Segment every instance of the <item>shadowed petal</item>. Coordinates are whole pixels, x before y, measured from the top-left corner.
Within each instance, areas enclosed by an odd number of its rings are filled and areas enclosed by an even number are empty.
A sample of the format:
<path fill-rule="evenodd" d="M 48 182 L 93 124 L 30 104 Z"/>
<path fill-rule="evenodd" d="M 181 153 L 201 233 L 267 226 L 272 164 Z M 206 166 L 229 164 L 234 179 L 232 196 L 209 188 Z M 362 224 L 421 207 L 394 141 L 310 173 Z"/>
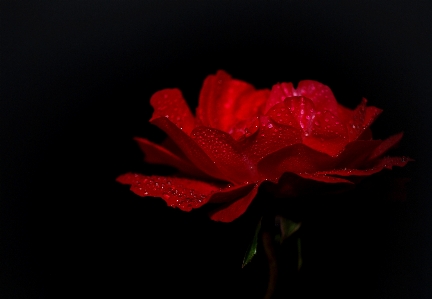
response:
<path fill-rule="evenodd" d="M 192 139 L 199 145 L 215 164 L 216 167 L 222 172 L 225 177 L 225 180 L 235 183 L 241 183 L 255 181 L 259 178 L 256 170 L 256 166 L 244 155 L 242 154 L 235 141 L 229 134 L 216 129 L 201 126 L 194 129 L 191 135 Z"/>
<path fill-rule="evenodd" d="M 140 148 L 145 154 L 144 160 L 149 163 L 156 164 L 168 165 L 176 168 L 183 173 L 195 176 L 201 177 L 205 175 L 205 174 L 188 161 L 176 155 L 167 149 L 161 146 L 151 142 L 147 139 L 141 138 L 136 137 L 135 140 L 138 144 Z"/>
<path fill-rule="evenodd" d="M 399 143 L 403 136 L 403 135 L 402 131 L 401 133 L 394 135 L 388 138 L 381 143 L 374 151 L 369 158 L 371 160 L 376 158 L 382 155 L 397 144 Z"/>
<path fill-rule="evenodd" d="M 215 221 L 227 222 L 231 222 L 241 216 L 246 210 L 254 199 L 256 195 L 258 190 L 257 184 L 249 193 L 241 198 L 234 201 L 226 204 L 210 214 L 210 218 Z"/>
<path fill-rule="evenodd" d="M 214 178 L 222 180 L 226 180 L 226 178 L 217 167 L 214 163 L 208 156 L 197 144 L 192 138 L 187 135 L 179 128 L 166 117 L 161 117 L 150 120 L 150 121 L 168 134 L 168 135 L 181 150 L 184 154 L 195 166 L 201 170 Z"/>

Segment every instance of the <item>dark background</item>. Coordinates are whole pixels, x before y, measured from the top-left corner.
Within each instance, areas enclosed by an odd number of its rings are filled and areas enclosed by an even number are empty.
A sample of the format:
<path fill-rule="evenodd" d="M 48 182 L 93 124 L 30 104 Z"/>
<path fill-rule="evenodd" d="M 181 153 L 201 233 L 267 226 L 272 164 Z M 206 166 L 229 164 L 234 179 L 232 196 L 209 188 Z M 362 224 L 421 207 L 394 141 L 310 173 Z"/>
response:
<path fill-rule="evenodd" d="M 113 181 L 123 172 L 163 173 L 164 169 L 143 165 L 142 155 L 132 140 L 135 135 L 161 142 L 163 134 L 147 123 L 152 111 L 148 100 L 155 91 L 168 87 L 178 87 L 194 109 L 202 82 L 207 75 L 221 69 L 260 88 L 271 87 L 275 82 L 314 79 L 330 85 L 340 103 L 352 108 L 364 97 L 385 111 L 372 127 L 376 137 L 381 139 L 404 130 L 405 135 L 396 154 L 405 154 L 417 161 L 395 171 L 396 175 L 410 177 L 406 202 L 383 201 L 379 195 L 332 200 L 327 197 L 311 208 L 304 229 L 304 269 L 292 290 L 308 297 L 328 295 L 339 298 L 432 298 L 431 249 L 432 204 L 430 179 L 432 72 L 432 9 L 428 1 L 130 1 L 91 1 L 1 1 L 0 194 L 0 298 L 58 298 L 90 296 L 127 298 L 176 296 L 190 298 L 260 298 L 265 290 L 266 276 L 265 259 L 261 255 L 250 265 L 241 270 L 243 254 L 255 224 L 251 213 L 230 224 L 213 223 L 201 210 L 188 213 L 166 207 L 162 200 L 138 197 Z"/>

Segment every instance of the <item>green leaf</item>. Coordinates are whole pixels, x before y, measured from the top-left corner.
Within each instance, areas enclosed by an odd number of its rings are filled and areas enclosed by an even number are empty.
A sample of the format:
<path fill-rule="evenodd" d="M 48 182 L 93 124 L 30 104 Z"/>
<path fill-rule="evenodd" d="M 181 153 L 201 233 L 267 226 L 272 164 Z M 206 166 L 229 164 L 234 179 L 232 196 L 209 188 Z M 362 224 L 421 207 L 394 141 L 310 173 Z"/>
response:
<path fill-rule="evenodd" d="M 277 216 L 276 219 L 278 221 L 280 229 L 280 236 L 276 236 L 276 240 L 280 243 L 282 243 L 285 239 L 289 237 L 293 234 L 300 228 L 301 224 L 300 222 L 298 223 L 288 219 L 281 216 Z"/>
<path fill-rule="evenodd" d="M 257 247 L 259 234 L 261 229 L 261 222 L 262 218 L 261 218 L 255 230 L 255 232 L 252 241 L 249 246 L 245 253 L 244 260 L 243 258 L 242 268 L 246 266 L 252 259 L 256 253 L 257 251 Z"/>

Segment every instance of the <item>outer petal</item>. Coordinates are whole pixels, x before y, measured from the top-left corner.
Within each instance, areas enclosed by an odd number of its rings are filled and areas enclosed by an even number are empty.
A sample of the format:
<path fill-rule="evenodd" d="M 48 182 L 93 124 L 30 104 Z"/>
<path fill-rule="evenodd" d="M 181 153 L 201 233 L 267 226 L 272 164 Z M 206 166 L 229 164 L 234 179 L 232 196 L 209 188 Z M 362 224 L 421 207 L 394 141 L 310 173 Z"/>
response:
<path fill-rule="evenodd" d="M 362 133 L 368 128 L 379 115 L 383 111 L 375 107 L 366 107 L 367 100 L 363 99 L 359 106 L 355 110 L 352 118 L 348 123 L 348 132 L 350 141 L 357 140 Z"/>
<path fill-rule="evenodd" d="M 374 151 L 369 158 L 371 160 L 376 158 L 382 155 L 397 144 L 398 144 L 402 137 L 403 137 L 403 133 L 399 133 L 388 138 L 381 143 Z"/>
<path fill-rule="evenodd" d="M 255 184 L 236 186 L 227 185 L 223 186 L 190 179 L 172 177 L 150 176 L 128 173 L 117 178 L 117 181 L 123 184 L 131 185 L 131 191 L 140 196 L 144 197 L 149 196 L 162 198 L 166 202 L 168 206 L 176 207 L 184 211 L 191 211 L 192 209 L 199 208 L 207 203 L 227 203 L 221 208 L 212 215 L 213 220 L 228 222 L 232 221 L 244 213 L 250 203 L 256 195 L 257 186 Z"/>
<path fill-rule="evenodd" d="M 182 178 L 173 178 L 158 176 L 144 176 L 144 175 L 128 173 L 117 178 L 117 181 L 123 184 L 131 185 L 131 191 L 138 195 L 143 197 L 147 196 L 160 197 L 171 207 L 176 207 L 184 211 L 191 211 L 192 209 L 200 207 L 209 201 L 212 194 L 221 190 L 218 186 L 200 181 Z"/>
<path fill-rule="evenodd" d="M 315 174 L 320 175 L 345 176 L 368 176 L 381 171 L 385 168 L 388 169 L 392 169 L 393 166 L 397 166 L 401 167 L 405 166 L 408 162 L 413 160 L 406 157 L 385 157 L 385 158 L 378 160 L 373 166 L 366 169 L 353 169 L 347 168 L 324 171 L 320 171 Z"/>
<path fill-rule="evenodd" d="M 192 139 L 199 145 L 215 164 L 218 169 L 222 172 L 226 180 L 236 183 L 255 182 L 258 178 L 258 174 L 255 165 L 248 158 L 248 157 L 242 154 L 235 141 L 229 134 L 216 129 L 201 126 L 194 129 L 191 135 Z"/>
<path fill-rule="evenodd" d="M 168 134 L 169 136 L 191 162 L 198 168 L 210 176 L 214 178 L 222 180 L 226 180 L 226 178 L 217 167 L 214 163 L 208 156 L 197 144 L 191 137 L 187 135 L 178 127 L 167 118 L 165 117 L 159 117 L 151 120 L 152 123 L 156 125 Z"/>
<path fill-rule="evenodd" d="M 190 110 L 181 93 L 178 89 L 165 89 L 157 92 L 151 97 L 150 102 L 154 109 L 154 112 L 150 121 L 152 121 L 158 118 L 163 117 L 169 118 L 177 127 L 181 129 L 188 134 L 190 133 L 195 126 L 195 120 Z"/>
<path fill-rule="evenodd" d="M 333 157 L 310 148 L 303 144 L 296 144 L 282 149 L 267 156 L 258 162 L 258 169 L 263 178 L 276 182 L 284 173 L 289 172 L 304 176 L 322 171 L 346 168 L 357 169 L 361 167 L 366 167 L 365 162 L 374 150 L 380 143 L 380 141 L 354 141 L 346 146 L 345 150 L 338 157 Z"/>
<path fill-rule="evenodd" d="M 243 81 L 232 79 L 230 75 L 223 71 L 219 71 L 214 75 L 208 76 L 204 82 L 199 99 L 199 104 L 197 110 L 197 115 L 202 125 L 219 129 L 225 132 L 231 133 L 231 130 L 238 122 L 246 120 L 258 115 L 268 96 L 269 90 L 258 90 L 257 92 L 253 86 Z"/>
<path fill-rule="evenodd" d="M 258 185 L 256 185 L 248 194 L 241 198 L 233 202 L 228 203 L 217 210 L 211 213 L 211 219 L 215 221 L 227 222 L 231 222 L 239 217 L 244 213 L 251 203 L 255 197 L 257 193 L 258 189 Z"/>
<path fill-rule="evenodd" d="M 199 177 L 205 176 L 205 174 L 192 164 L 188 161 L 176 155 L 167 149 L 161 146 L 151 142 L 145 138 L 134 138 L 145 155 L 144 160 L 149 163 L 156 164 L 168 165 L 176 168 L 180 171 L 186 174 Z"/>

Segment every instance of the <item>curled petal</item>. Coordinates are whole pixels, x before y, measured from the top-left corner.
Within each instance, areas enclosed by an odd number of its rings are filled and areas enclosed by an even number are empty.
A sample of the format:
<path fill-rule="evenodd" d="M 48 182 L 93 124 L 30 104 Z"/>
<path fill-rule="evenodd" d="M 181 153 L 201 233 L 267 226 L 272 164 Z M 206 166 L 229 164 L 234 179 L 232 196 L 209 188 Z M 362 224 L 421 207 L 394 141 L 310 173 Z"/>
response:
<path fill-rule="evenodd" d="M 186 134 L 166 117 L 161 117 L 150 120 L 152 123 L 156 125 L 168 134 L 168 135 L 172 140 L 190 161 L 198 168 L 205 173 L 214 178 L 222 180 L 226 180 L 226 177 L 220 171 L 213 162 L 203 150 L 197 144 L 191 137 Z"/>
<path fill-rule="evenodd" d="M 256 195 L 258 190 L 257 184 L 248 194 L 232 202 L 227 203 L 221 207 L 210 214 L 210 218 L 215 221 L 227 222 L 231 222 L 241 216 L 246 210 L 254 199 Z"/>
<path fill-rule="evenodd" d="M 228 133 L 239 121 L 247 120 L 257 115 L 261 108 L 264 104 L 268 96 L 268 90 L 262 90 L 256 91 L 253 86 L 243 81 L 232 79 L 230 75 L 223 71 L 219 71 L 214 75 L 208 76 L 205 80 L 199 98 L 199 105 L 197 109 L 197 115 L 202 125 L 218 129 Z"/>
<path fill-rule="evenodd" d="M 205 174 L 188 161 L 178 156 L 162 146 L 153 143 L 146 139 L 136 137 L 138 138 L 134 138 L 138 144 L 141 150 L 144 152 L 145 156 L 144 160 L 149 163 L 154 164 L 159 164 L 171 166 L 176 168 L 180 171 L 186 174 L 199 177 L 205 176 Z"/>
<path fill-rule="evenodd" d="M 154 109 L 153 115 L 150 121 L 154 120 L 161 117 L 165 117 L 170 119 L 177 127 L 182 129 L 187 134 L 191 132 L 195 125 L 195 120 L 190 110 L 181 93 L 178 89 L 165 89 L 155 93 L 151 98 L 150 102 Z"/>
<path fill-rule="evenodd" d="M 214 163 L 214 164 L 223 174 L 226 180 L 235 183 L 240 183 L 256 181 L 258 177 L 256 167 L 246 156 L 242 154 L 235 141 L 229 134 L 216 129 L 201 126 L 194 129 L 191 135 L 192 139 L 201 147 Z"/>
<path fill-rule="evenodd" d="M 357 140 L 362 133 L 368 128 L 379 115 L 383 111 L 375 107 L 366 107 L 367 99 L 362 99 L 362 101 L 358 107 L 357 107 L 353 113 L 352 119 L 348 123 L 348 135 L 350 141 Z"/>

